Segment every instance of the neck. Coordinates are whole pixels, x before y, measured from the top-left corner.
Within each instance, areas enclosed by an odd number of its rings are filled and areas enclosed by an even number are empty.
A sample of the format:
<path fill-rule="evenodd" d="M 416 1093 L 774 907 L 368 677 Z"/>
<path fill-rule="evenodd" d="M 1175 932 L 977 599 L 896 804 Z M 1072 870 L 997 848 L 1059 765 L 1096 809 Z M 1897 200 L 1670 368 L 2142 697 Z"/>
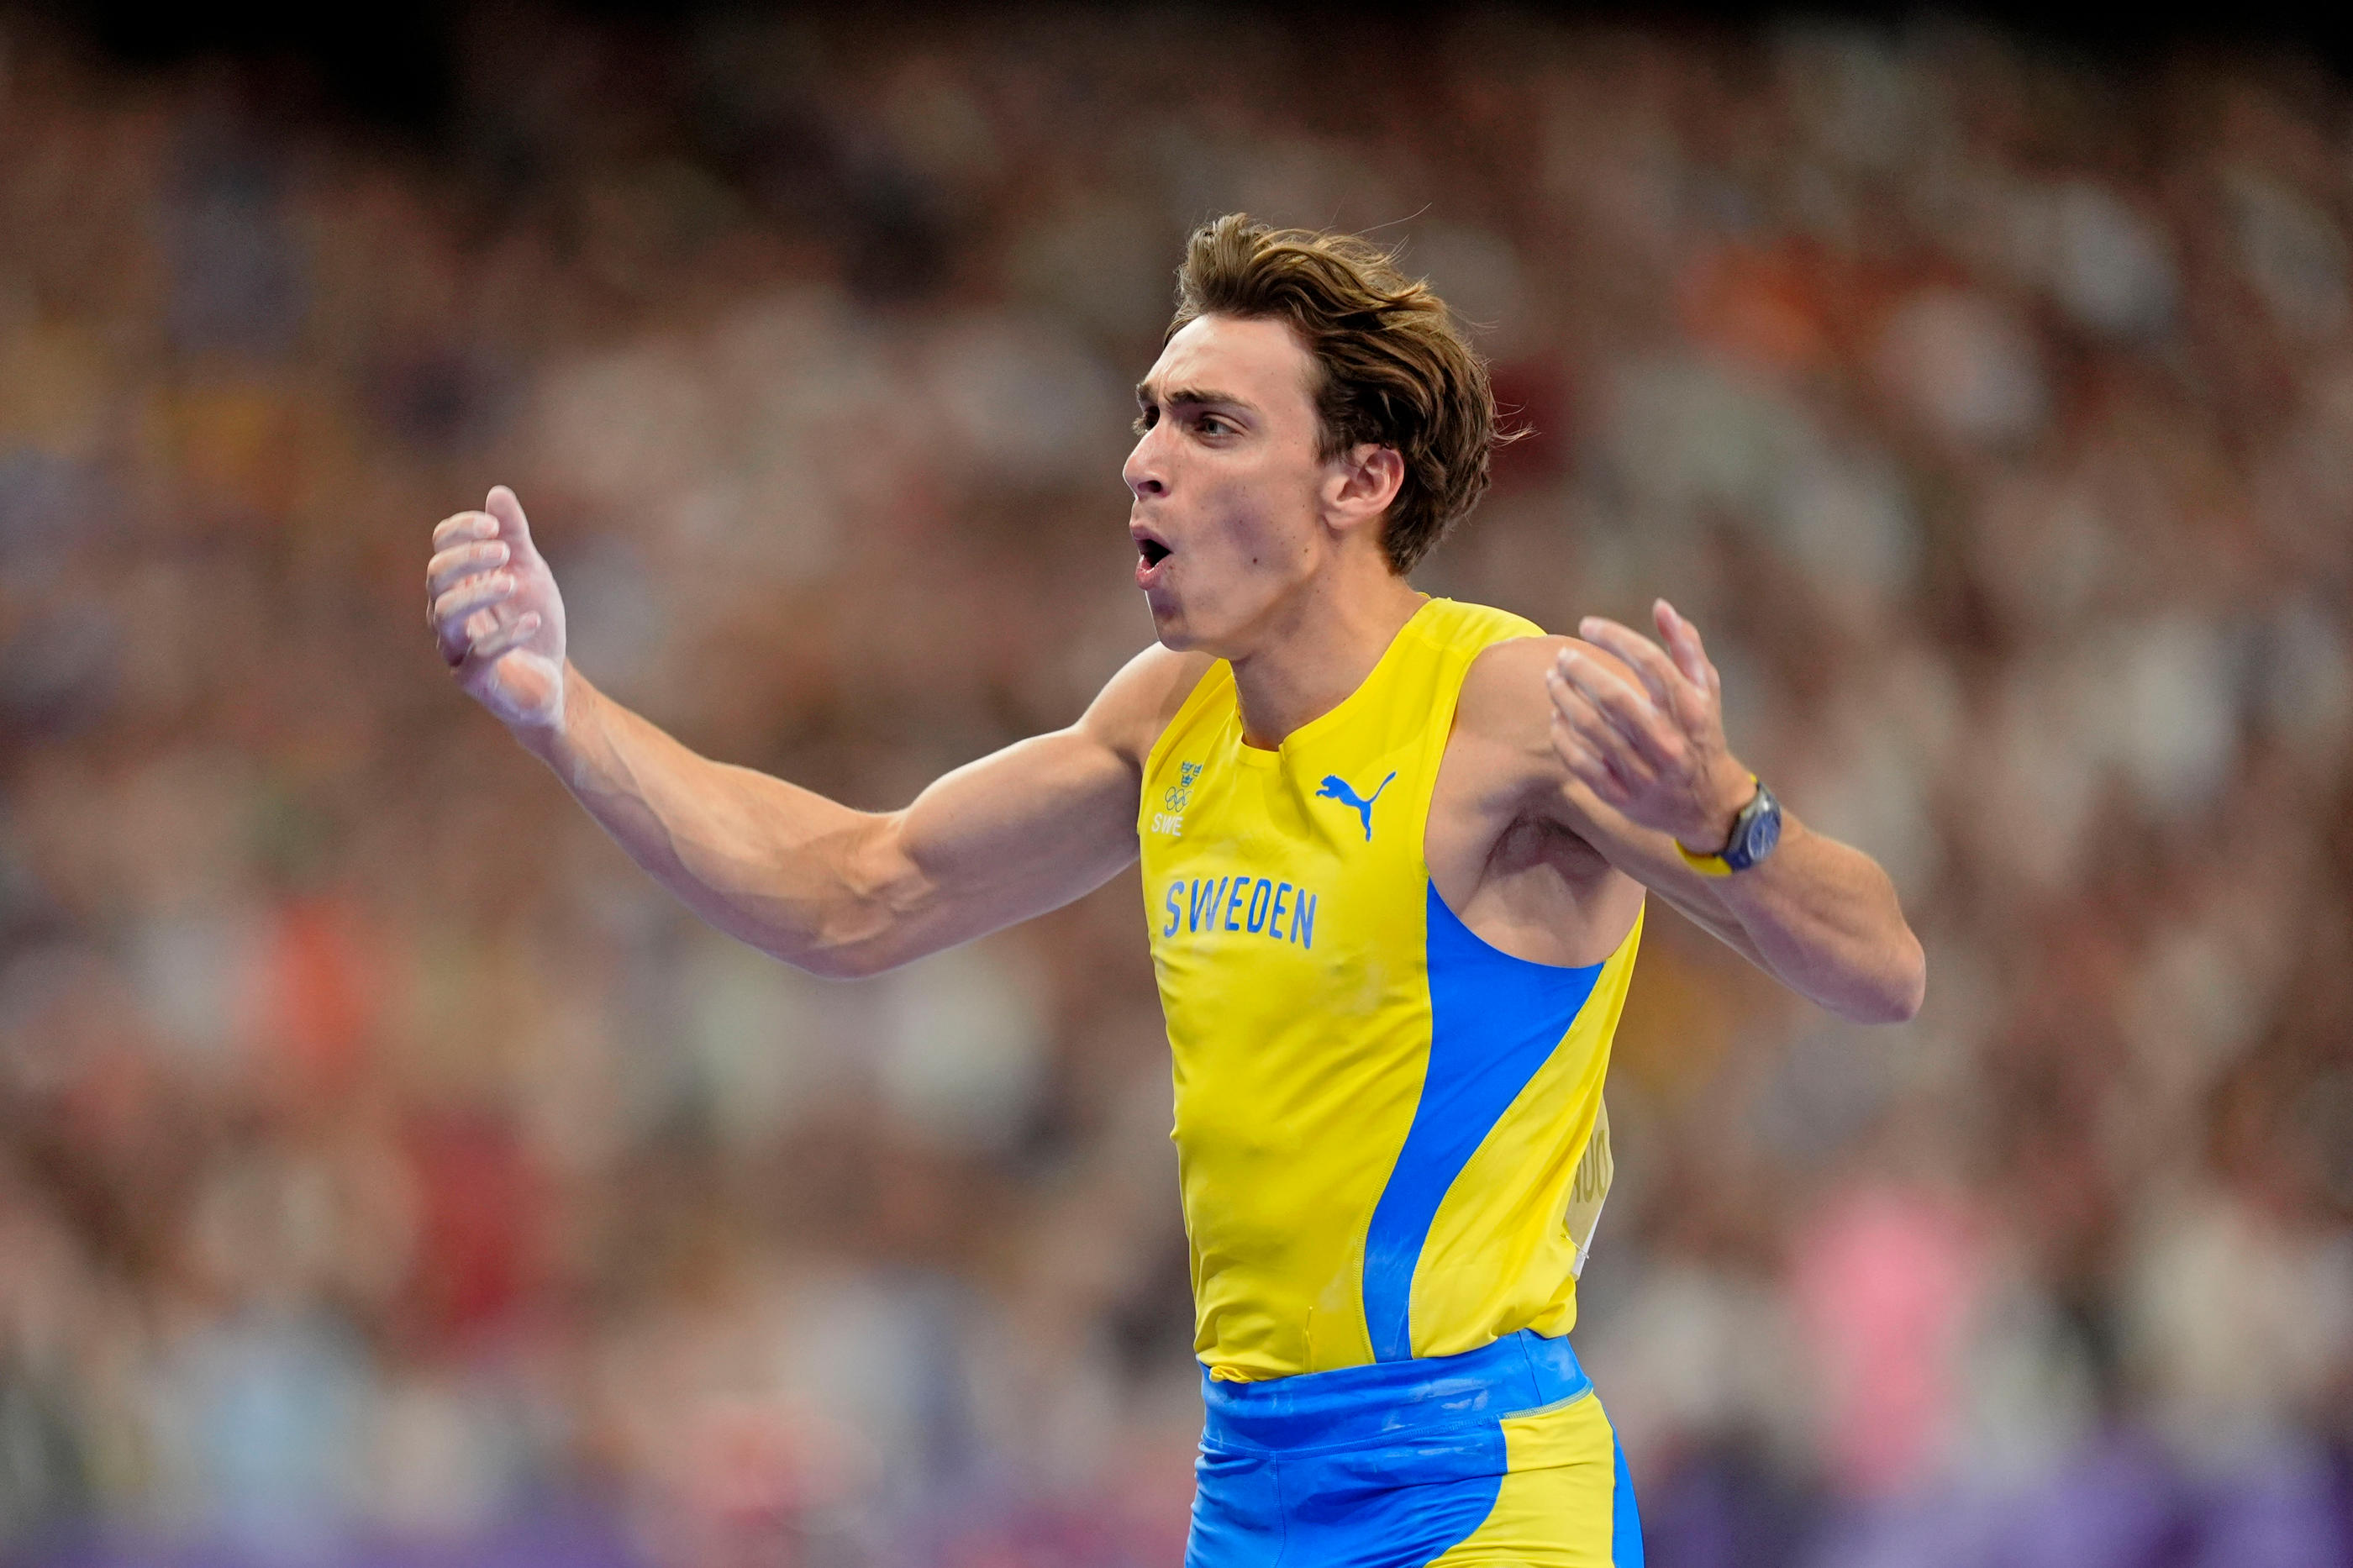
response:
<path fill-rule="evenodd" d="M 1375 572 L 1342 571 L 1310 581 L 1281 611 L 1269 634 L 1249 654 L 1230 658 L 1246 744 L 1272 750 L 1292 732 L 1337 706 L 1362 684 L 1397 635 L 1425 600 L 1406 580 L 1388 572 L 1384 561 Z"/>

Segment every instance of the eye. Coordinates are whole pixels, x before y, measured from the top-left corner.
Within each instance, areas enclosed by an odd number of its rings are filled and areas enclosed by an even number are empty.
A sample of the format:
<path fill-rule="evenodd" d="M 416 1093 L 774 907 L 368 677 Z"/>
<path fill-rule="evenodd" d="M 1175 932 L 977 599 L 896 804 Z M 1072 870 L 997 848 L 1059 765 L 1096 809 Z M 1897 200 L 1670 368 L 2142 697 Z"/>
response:
<path fill-rule="evenodd" d="M 1198 422 L 1198 427 L 1203 434 L 1215 435 L 1236 433 L 1238 427 L 1220 416 L 1211 414 L 1202 416 Z"/>
<path fill-rule="evenodd" d="M 1145 405 L 1132 423 L 1133 432 L 1140 437 L 1152 428 L 1157 422 L 1157 406 Z"/>

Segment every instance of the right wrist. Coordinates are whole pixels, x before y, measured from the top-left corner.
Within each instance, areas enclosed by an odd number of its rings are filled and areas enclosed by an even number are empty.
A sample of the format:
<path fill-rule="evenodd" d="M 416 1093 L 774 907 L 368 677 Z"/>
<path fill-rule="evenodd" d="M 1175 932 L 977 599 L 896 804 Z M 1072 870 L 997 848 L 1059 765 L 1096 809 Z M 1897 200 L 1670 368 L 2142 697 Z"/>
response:
<path fill-rule="evenodd" d="M 562 671 L 559 699 L 554 717 L 543 722 L 519 721 L 508 726 L 511 734 L 524 749 L 558 772 L 565 773 L 565 762 L 576 748 L 577 738 L 582 734 L 595 693 L 566 659 Z"/>

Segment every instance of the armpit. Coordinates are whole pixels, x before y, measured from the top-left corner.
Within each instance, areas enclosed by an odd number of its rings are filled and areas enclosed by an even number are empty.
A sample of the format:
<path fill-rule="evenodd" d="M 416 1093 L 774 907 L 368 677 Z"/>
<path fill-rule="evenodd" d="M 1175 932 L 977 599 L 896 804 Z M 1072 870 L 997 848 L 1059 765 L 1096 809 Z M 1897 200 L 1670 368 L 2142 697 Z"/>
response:
<path fill-rule="evenodd" d="M 1571 884 L 1595 881 L 1613 873 L 1609 860 L 1583 837 L 1560 823 L 1534 815 L 1520 816 L 1496 838 L 1488 857 L 1487 869 L 1490 876 L 1512 876 L 1548 869 Z"/>

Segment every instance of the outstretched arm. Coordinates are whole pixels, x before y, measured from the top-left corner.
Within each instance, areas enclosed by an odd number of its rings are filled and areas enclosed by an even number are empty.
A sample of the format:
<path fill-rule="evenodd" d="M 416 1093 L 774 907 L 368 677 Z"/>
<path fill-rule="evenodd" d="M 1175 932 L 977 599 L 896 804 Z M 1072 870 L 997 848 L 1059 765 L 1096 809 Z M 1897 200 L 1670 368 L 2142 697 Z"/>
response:
<path fill-rule="evenodd" d="M 1616 622 L 1590 617 L 1579 627 L 1588 643 L 1564 642 L 1547 672 L 1553 747 L 1568 777 L 1558 797 L 1567 824 L 1615 864 L 1744 952 L 1791 987 L 1843 1016 L 1862 1022 L 1901 1022 L 1917 1014 L 1926 989 L 1926 960 L 1884 871 L 1862 851 L 1810 830 L 1786 811 L 1780 844 L 1762 863 L 1727 877 L 1706 878 L 1684 865 L 1676 844 L 1705 856 L 1722 848 L 1755 788 L 1754 775 L 1729 753 L 1722 727 L 1720 681 L 1694 627 L 1662 599 L 1653 612 L 1665 648 Z"/>
<path fill-rule="evenodd" d="M 459 513 L 437 526 L 428 573 L 429 620 L 456 679 L 545 763 L 631 858 L 719 929 L 799 967 L 837 977 L 873 973 L 1062 905 L 1102 884 L 1135 857 L 1135 813 L 1143 761 L 1160 727 L 1198 676 L 1202 661 L 1151 648 L 1129 664 L 1071 728 L 1026 741 L 944 775 L 900 812 L 862 813 L 765 773 L 705 759 L 594 689 L 565 659 L 562 603 L 512 491 L 498 487 L 482 511 Z"/>

